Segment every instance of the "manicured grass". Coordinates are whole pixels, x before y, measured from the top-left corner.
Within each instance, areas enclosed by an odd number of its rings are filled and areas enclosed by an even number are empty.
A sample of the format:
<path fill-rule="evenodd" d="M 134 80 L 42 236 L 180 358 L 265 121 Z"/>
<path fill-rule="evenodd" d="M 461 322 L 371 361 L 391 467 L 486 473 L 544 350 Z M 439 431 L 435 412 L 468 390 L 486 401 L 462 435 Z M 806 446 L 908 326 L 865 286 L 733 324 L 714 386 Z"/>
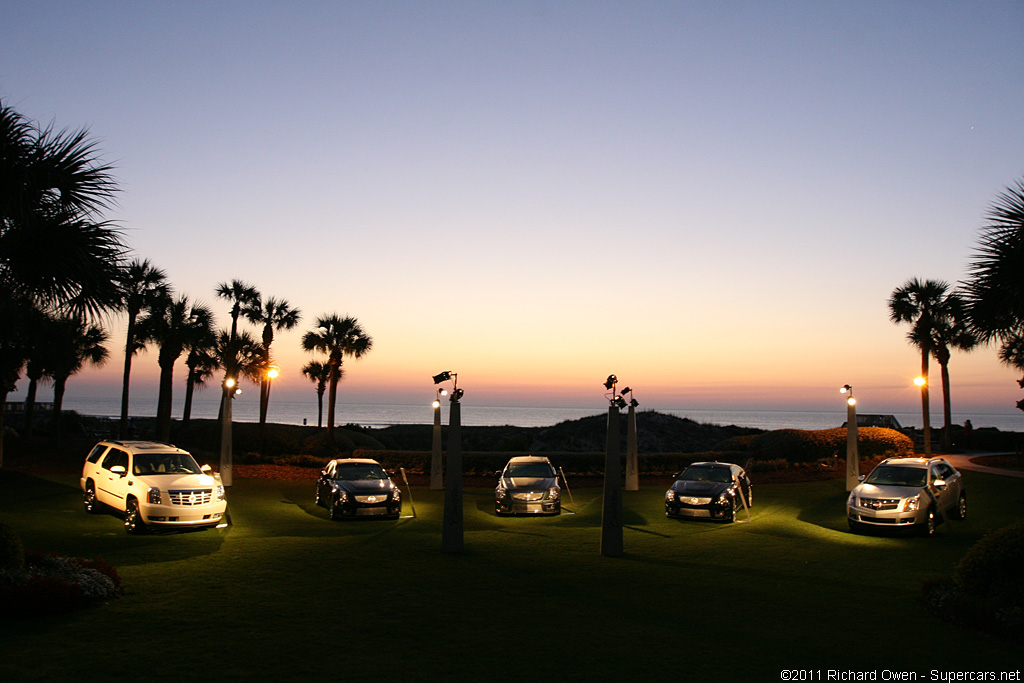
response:
<path fill-rule="evenodd" d="M 778 680 L 781 668 L 917 671 L 924 681 L 931 669 L 1000 671 L 1020 668 L 1017 646 L 942 623 L 926 613 L 919 601 L 921 579 L 946 573 L 982 534 L 1022 516 L 1024 481 L 967 472 L 971 506 L 969 519 L 931 539 L 852 535 L 846 529 L 841 481 L 757 486 L 751 522 L 728 525 L 665 519 L 660 488 L 625 494 L 625 558 L 600 557 L 601 489 L 574 489 L 577 514 L 551 518 L 497 518 L 489 489 L 466 489 L 464 554 L 450 555 L 440 552 L 441 493 L 414 487 L 417 519 L 329 522 L 326 511 L 312 504 L 312 482 L 239 479 L 229 493 L 233 526 L 224 530 L 128 537 L 113 515 L 90 516 L 83 513 L 76 479 L 35 477 L 0 471 L 0 518 L 19 531 L 27 548 L 102 559 L 118 567 L 126 591 L 122 598 L 98 609 L 0 626 L 0 680 L 160 680 L 173 673 L 202 679 L 445 680 L 483 681 L 504 679 L 607 680 L 655 675 L 682 680 Z"/>

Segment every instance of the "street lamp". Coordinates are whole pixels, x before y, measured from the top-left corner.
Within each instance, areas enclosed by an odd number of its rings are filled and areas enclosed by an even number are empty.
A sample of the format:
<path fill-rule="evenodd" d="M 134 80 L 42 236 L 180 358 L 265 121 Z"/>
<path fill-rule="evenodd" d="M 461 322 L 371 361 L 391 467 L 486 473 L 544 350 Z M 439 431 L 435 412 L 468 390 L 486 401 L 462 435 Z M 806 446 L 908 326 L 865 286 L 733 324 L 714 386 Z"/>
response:
<path fill-rule="evenodd" d="M 430 490 L 439 490 L 444 489 L 442 454 L 441 403 L 441 398 L 447 395 L 447 390 L 439 387 L 436 391 L 436 399 L 432 402 L 433 414 L 432 451 L 430 474 Z"/>
<path fill-rule="evenodd" d="M 606 440 L 606 450 L 604 478 L 604 491 L 602 513 L 602 532 L 600 550 L 601 555 L 611 557 L 621 557 L 623 553 L 622 477 L 619 449 L 619 409 L 625 405 L 625 401 L 621 395 L 617 395 L 615 391 L 617 380 L 616 375 L 609 375 L 603 386 L 612 393 L 605 395 L 609 400 Z"/>
<path fill-rule="evenodd" d="M 232 400 L 235 395 L 242 393 L 235 378 L 226 376 L 223 382 L 222 400 L 220 472 L 222 483 L 226 488 L 233 484 L 232 468 Z"/>
<path fill-rule="evenodd" d="M 860 473 L 858 447 L 858 429 L 856 413 L 856 400 L 853 395 L 853 388 L 847 384 L 840 388 L 840 393 L 847 394 L 847 439 L 846 462 L 846 490 L 851 491 L 858 485 Z"/>
<path fill-rule="evenodd" d="M 921 388 L 922 404 L 923 430 L 923 434 L 925 453 L 926 457 L 931 457 L 932 453 L 931 441 L 930 418 L 929 384 L 927 374 L 914 378 L 914 384 Z"/>
<path fill-rule="evenodd" d="M 620 391 L 619 397 L 625 401 L 625 396 L 629 394 L 627 418 L 626 461 L 625 490 L 630 491 L 639 491 L 638 461 L 638 449 L 636 415 L 636 408 L 639 404 L 633 396 L 631 387 L 627 387 Z"/>
<path fill-rule="evenodd" d="M 448 452 L 444 470 L 445 493 L 442 532 L 442 551 L 455 553 L 463 550 L 463 499 L 461 436 L 461 408 L 459 402 L 465 392 L 457 387 L 457 373 L 450 371 L 444 371 L 432 377 L 435 385 L 450 380 L 453 382 L 450 400 Z M 435 416 L 435 424 L 439 426 L 439 411 Z M 439 408 L 441 394 L 439 390 L 437 402 Z"/>

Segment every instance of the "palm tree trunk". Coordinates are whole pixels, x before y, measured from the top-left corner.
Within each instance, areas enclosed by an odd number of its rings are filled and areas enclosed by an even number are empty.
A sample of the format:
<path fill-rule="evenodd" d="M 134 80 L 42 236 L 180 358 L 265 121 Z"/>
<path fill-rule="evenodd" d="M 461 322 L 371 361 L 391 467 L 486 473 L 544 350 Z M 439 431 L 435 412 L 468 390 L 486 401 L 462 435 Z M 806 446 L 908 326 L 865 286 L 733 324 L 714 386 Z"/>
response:
<path fill-rule="evenodd" d="M 321 384 L 318 388 L 318 422 L 317 427 L 322 429 L 323 413 L 323 398 L 325 391 L 327 385 Z"/>
<path fill-rule="evenodd" d="M 943 396 L 943 404 L 944 424 L 941 436 L 941 448 L 944 453 L 948 453 L 951 448 L 951 426 L 952 422 L 951 411 L 950 384 L 947 358 L 945 363 L 940 358 L 941 377 Z"/>
<path fill-rule="evenodd" d="M 135 316 L 130 313 L 128 317 L 125 350 L 125 357 L 123 367 L 122 390 L 119 429 L 119 438 L 123 439 L 127 438 L 129 414 L 129 393 L 132 358 L 134 354 Z"/>
<path fill-rule="evenodd" d="M 38 380 L 34 379 L 30 379 L 25 400 L 24 415 L 24 429 L 26 435 L 31 435 L 34 421 L 34 407 L 36 400 Z"/>
<path fill-rule="evenodd" d="M 930 414 L 929 385 L 929 360 L 930 350 L 926 347 L 922 347 L 922 369 L 921 374 L 924 381 L 922 385 L 922 403 L 923 433 L 925 453 L 927 457 L 931 457 L 932 450 L 931 445 Z"/>
<path fill-rule="evenodd" d="M 52 424 L 53 435 L 58 438 L 61 436 L 61 423 L 63 396 L 64 396 L 67 377 L 62 377 L 58 376 L 53 378 L 54 384 L 54 391 L 52 412 L 52 416 L 51 420 Z"/>
<path fill-rule="evenodd" d="M 182 420 L 182 425 L 188 425 L 190 421 L 190 416 L 194 391 L 195 380 L 194 379 L 194 369 L 190 368 L 188 374 Z"/>
<path fill-rule="evenodd" d="M 335 413 L 337 385 L 338 383 L 338 366 L 332 363 L 329 384 L 328 417 L 327 427 L 328 441 L 333 444 L 334 421 Z"/>
<path fill-rule="evenodd" d="M 5 388 L 0 388 L 0 470 L 3 466 L 3 450 L 5 430 L 6 399 L 9 393 Z M 3 387 L 4 383 L 0 382 L 0 387 Z"/>
<path fill-rule="evenodd" d="M 161 369 L 159 383 L 158 403 L 156 421 L 156 433 L 157 439 L 166 442 L 170 442 L 171 410 L 171 406 L 173 391 L 173 362 L 171 363 L 161 363 Z"/>

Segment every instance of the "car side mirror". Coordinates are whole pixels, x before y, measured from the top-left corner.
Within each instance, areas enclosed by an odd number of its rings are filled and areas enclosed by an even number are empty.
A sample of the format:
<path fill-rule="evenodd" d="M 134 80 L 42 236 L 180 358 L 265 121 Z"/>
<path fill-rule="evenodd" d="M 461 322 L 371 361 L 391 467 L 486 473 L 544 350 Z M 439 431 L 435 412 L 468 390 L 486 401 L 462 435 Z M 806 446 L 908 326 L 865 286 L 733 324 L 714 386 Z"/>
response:
<path fill-rule="evenodd" d="M 862 474 L 858 476 L 858 481 L 863 482 L 865 479 L 865 475 Z"/>
<path fill-rule="evenodd" d="M 502 471 L 498 470 L 500 471 L 494 471 L 494 475 L 500 477 L 502 473 Z"/>
<path fill-rule="evenodd" d="M 116 465 L 111 467 L 110 471 L 123 477 L 126 475 L 126 468 L 120 465 Z"/>
<path fill-rule="evenodd" d="M 946 486 L 946 481 L 942 479 L 938 479 L 933 482 L 933 485 L 937 488 L 942 488 Z"/>
<path fill-rule="evenodd" d="M 203 464 L 200 469 L 204 473 L 208 473 L 212 472 L 212 467 L 208 464 Z"/>

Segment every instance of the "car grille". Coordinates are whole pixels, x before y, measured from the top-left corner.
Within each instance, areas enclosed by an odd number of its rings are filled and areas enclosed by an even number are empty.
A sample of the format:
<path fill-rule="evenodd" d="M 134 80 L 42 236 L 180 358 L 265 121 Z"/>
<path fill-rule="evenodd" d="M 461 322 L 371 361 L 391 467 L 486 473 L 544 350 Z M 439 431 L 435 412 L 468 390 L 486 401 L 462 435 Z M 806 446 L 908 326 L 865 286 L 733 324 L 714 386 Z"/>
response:
<path fill-rule="evenodd" d="M 364 504 L 369 504 L 385 502 L 388 498 L 388 494 L 377 494 L 373 495 L 354 495 L 356 502 Z"/>
<path fill-rule="evenodd" d="M 213 493 L 212 489 L 197 489 L 193 490 L 169 490 L 169 497 L 171 505 L 190 506 L 204 505 L 212 502 Z"/>
<path fill-rule="evenodd" d="M 680 496 L 676 499 L 682 504 L 691 505 L 709 505 L 713 499 L 709 497 L 696 497 Z"/>
<path fill-rule="evenodd" d="M 544 499 L 547 491 L 529 491 L 525 492 L 512 492 L 512 498 L 521 501 L 538 501 Z"/>
<path fill-rule="evenodd" d="M 861 508 L 862 507 L 875 510 L 895 510 L 899 508 L 900 499 L 883 499 L 861 498 L 859 500 Z"/>

